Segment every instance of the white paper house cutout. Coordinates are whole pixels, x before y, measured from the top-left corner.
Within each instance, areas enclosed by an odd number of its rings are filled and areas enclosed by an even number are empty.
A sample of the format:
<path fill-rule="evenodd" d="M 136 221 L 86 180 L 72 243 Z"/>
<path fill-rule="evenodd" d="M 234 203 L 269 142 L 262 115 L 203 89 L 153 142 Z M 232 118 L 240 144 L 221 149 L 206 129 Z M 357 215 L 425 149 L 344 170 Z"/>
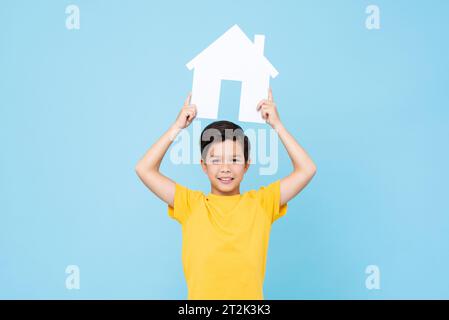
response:
<path fill-rule="evenodd" d="M 191 103 L 197 105 L 197 117 L 202 118 L 217 119 L 221 85 L 222 80 L 242 81 L 239 114 L 239 121 L 264 123 L 260 113 L 256 109 L 260 100 L 267 99 L 270 77 L 275 78 L 279 73 L 263 54 L 265 35 L 255 35 L 254 44 L 238 26 L 234 25 L 193 59 L 186 65 L 189 70 L 194 69 Z"/>

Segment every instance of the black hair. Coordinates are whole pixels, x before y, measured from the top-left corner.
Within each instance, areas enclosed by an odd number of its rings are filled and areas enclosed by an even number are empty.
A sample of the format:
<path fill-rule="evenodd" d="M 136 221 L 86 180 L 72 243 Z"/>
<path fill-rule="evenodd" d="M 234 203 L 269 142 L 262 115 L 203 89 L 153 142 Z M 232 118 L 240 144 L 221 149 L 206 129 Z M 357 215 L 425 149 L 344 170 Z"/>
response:
<path fill-rule="evenodd" d="M 200 142 L 201 154 L 202 159 L 204 160 L 208 150 L 213 142 L 222 142 L 227 139 L 235 141 L 238 141 L 243 144 L 244 150 L 244 155 L 245 163 L 247 163 L 249 158 L 250 147 L 250 143 L 248 137 L 244 133 L 242 128 L 238 125 L 232 122 L 224 120 L 213 122 L 204 128 L 201 134 Z"/>

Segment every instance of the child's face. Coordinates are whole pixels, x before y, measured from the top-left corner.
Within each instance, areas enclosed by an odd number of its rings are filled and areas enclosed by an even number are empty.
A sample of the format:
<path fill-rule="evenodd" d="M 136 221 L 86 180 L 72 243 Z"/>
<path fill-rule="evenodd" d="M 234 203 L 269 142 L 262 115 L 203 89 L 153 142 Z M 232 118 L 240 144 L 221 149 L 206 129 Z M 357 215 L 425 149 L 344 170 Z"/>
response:
<path fill-rule="evenodd" d="M 201 163 L 203 170 L 207 175 L 211 183 L 212 194 L 213 193 L 224 195 L 230 195 L 239 193 L 240 184 L 244 175 L 249 167 L 249 161 L 245 164 L 244 151 L 242 143 L 228 139 L 221 142 L 212 143 L 205 157 L 205 161 L 201 160 Z"/>

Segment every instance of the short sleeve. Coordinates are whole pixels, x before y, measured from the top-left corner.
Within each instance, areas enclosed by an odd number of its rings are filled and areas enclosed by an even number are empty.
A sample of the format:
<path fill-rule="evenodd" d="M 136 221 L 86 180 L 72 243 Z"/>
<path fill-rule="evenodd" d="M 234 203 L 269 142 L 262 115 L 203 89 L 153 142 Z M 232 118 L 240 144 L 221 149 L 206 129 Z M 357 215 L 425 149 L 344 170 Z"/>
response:
<path fill-rule="evenodd" d="M 268 185 L 261 187 L 257 192 L 259 198 L 263 208 L 270 218 L 272 223 L 279 218 L 286 214 L 288 206 L 286 202 L 284 205 L 280 206 L 280 179 Z"/>
<path fill-rule="evenodd" d="M 172 208 L 169 204 L 168 207 L 168 215 L 182 224 L 184 223 L 191 213 L 192 209 L 194 206 L 194 202 L 199 200 L 199 196 L 200 192 L 192 190 L 180 184 L 176 183 L 175 188 L 174 203 Z"/>

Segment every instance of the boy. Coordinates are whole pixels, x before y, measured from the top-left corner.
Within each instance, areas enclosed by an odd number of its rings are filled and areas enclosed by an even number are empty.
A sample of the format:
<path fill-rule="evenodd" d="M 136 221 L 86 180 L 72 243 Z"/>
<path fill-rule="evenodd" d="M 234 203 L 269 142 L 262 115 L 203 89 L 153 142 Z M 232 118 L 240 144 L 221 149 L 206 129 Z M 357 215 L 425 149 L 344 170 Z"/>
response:
<path fill-rule="evenodd" d="M 281 123 L 270 89 L 267 100 L 263 100 L 256 106 L 263 119 L 275 130 L 286 149 L 293 165 L 293 171 L 285 177 L 257 190 L 240 193 L 240 184 L 250 165 L 249 152 L 250 148 L 249 141 L 240 127 L 228 121 L 218 121 L 206 126 L 201 135 L 201 166 L 211 182 L 211 192 L 206 195 L 202 192 L 189 189 L 173 181 L 159 172 L 160 163 L 176 135 L 196 118 L 196 106 L 190 104 L 190 94 L 187 98 L 175 122 L 170 128 L 146 153 L 136 166 L 136 172 L 144 184 L 162 200 L 168 204 L 168 215 L 182 224 L 183 239 L 182 260 L 188 288 L 188 299 L 263 299 L 263 285 L 269 236 L 271 224 L 286 213 L 288 201 L 297 195 L 308 183 L 316 173 L 316 166 L 312 160 Z"/>

